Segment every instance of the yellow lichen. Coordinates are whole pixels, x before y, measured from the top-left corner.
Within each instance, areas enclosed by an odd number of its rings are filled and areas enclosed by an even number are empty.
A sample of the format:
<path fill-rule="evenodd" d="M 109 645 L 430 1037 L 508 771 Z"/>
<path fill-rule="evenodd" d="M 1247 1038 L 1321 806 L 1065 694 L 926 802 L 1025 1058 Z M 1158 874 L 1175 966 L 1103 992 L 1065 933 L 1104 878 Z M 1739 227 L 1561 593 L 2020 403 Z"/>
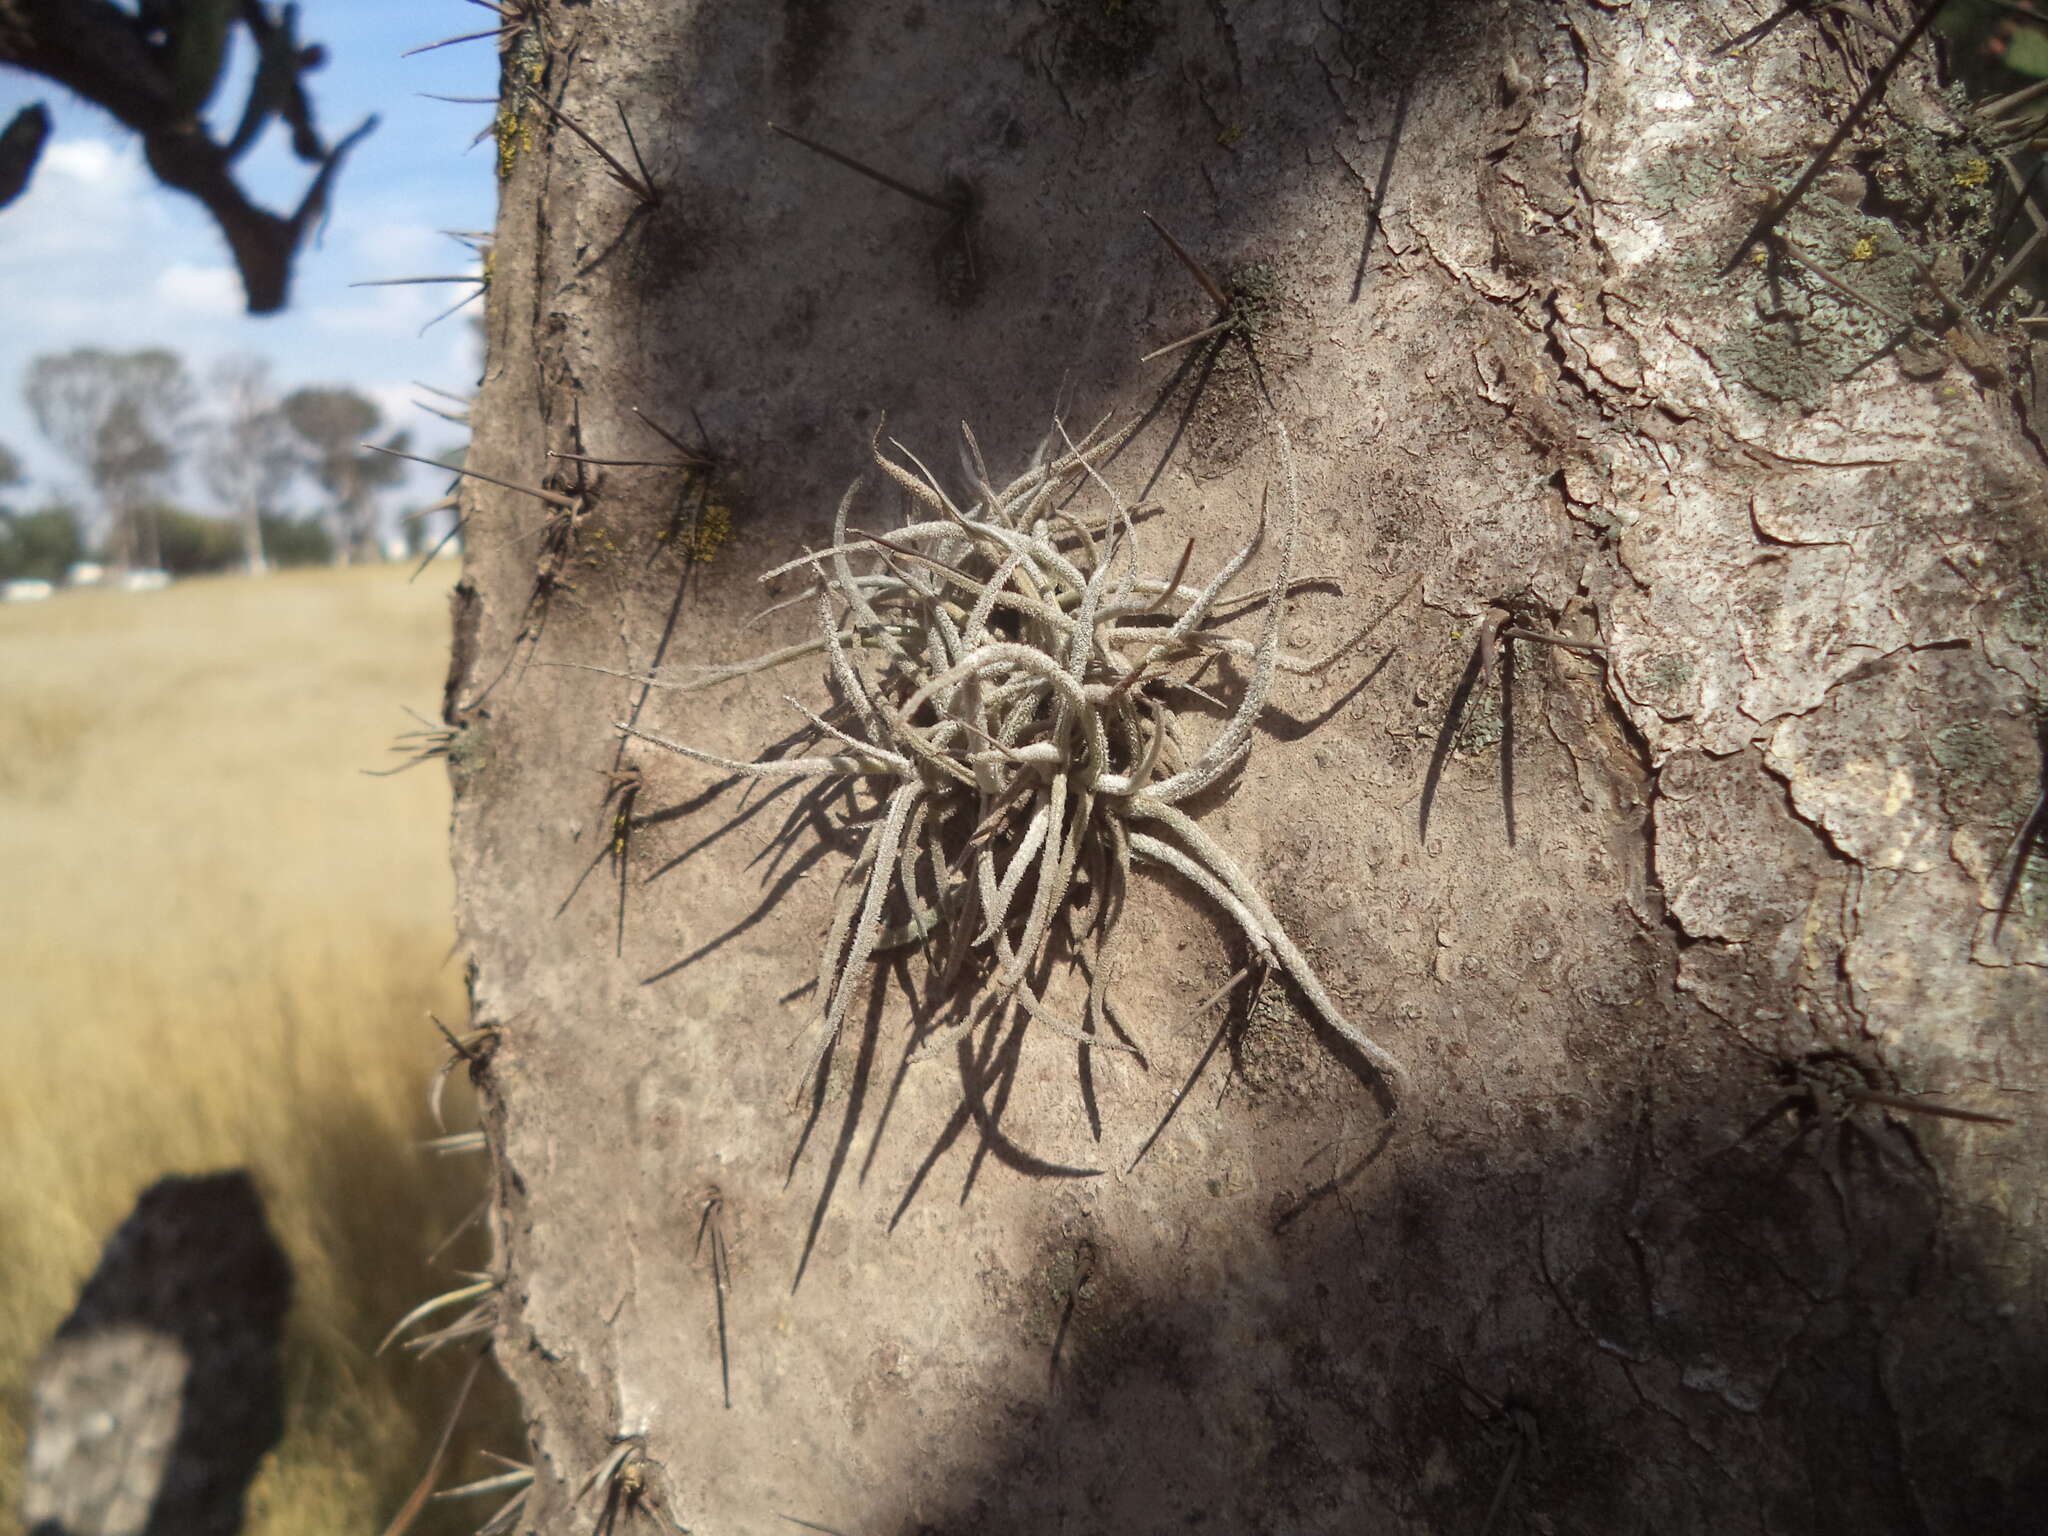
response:
<path fill-rule="evenodd" d="M 1867 262 L 1877 254 L 1878 244 L 1876 236 L 1866 236 L 1856 242 L 1849 255 L 1851 262 Z"/>
<path fill-rule="evenodd" d="M 1965 162 L 1952 178 L 1952 184 L 1959 188 L 1972 188 L 1984 185 L 1989 181 L 1991 174 L 1991 166 L 1989 160 L 1976 158 Z"/>
<path fill-rule="evenodd" d="M 509 179 L 518 154 L 534 149 L 534 113 L 520 104 L 515 90 L 512 94 L 502 91 L 494 129 L 498 152 L 497 173 L 500 180 Z M 505 65 L 505 76 L 517 87 L 522 77 L 527 88 L 538 90 L 546 74 L 547 57 L 535 30 L 530 27 L 520 34 Z"/>
<path fill-rule="evenodd" d="M 530 152 L 534 146 L 533 130 L 529 114 L 524 114 L 510 102 L 500 105 L 494 129 L 498 150 L 497 173 L 500 180 L 510 179 L 518 154 L 523 151 Z"/>
<path fill-rule="evenodd" d="M 687 537 L 684 547 L 687 558 L 694 562 L 710 563 L 732 538 L 732 515 L 730 507 L 721 500 L 707 499 Z"/>

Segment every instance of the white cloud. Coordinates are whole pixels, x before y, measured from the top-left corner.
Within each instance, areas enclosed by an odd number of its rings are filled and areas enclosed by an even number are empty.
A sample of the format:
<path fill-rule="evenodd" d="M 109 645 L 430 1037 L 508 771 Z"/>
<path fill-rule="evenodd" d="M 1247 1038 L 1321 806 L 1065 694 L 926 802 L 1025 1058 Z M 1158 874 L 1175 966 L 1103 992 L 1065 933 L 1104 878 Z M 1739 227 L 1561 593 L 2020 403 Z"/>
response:
<path fill-rule="evenodd" d="M 235 270 L 226 266 L 204 266 L 180 262 L 166 267 L 153 279 L 152 292 L 156 303 L 173 315 L 189 315 L 197 317 L 227 317 L 239 315 L 245 306 L 241 281 Z"/>
<path fill-rule="evenodd" d="M 351 261 L 363 270 L 387 277 L 464 272 L 477 268 L 474 252 L 430 226 L 387 219 L 380 208 L 363 209 L 366 216 L 350 230 Z"/>
<path fill-rule="evenodd" d="M 135 156 L 123 153 L 114 145 L 101 139 L 74 138 L 51 142 L 40 159 L 38 176 L 52 176 L 103 193 L 126 191 L 141 182 L 141 168 Z"/>
<path fill-rule="evenodd" d="M 441 337 L 440 350 L 431 366 L 435 371 L 421 375 L 430 383 L 459 394 L 473 394 L 477 386 L 482 357 L 482 341 L 473 323 L 483 312 L 481 302 L 452 317 L 430 335 Z"/>
<path fill-rule="evenodd" d="M 0 243 L 0 269 L 25 279 L 34 272 L 40 289 L 66 285 L 77 273 L 79 264 L 112 258 L 133 242 L 138 209 L 148 218 L 149 202 L 141 188 L 146 176 L 138 153 L 98 139 L 77 138 L 54 141 L 46 150 L 23 197 L 7 210 L 6 239 Z"/>
<path fill-rule="evenodd" d="M 379 434 L 387 436 L 394 430 L 409 429 L 418 438 L 424 424 L 433 424 L 433 419 L 417 409 L 414 402 L 426 394 L 408 381 L 393 381 L 358 386 L 361 391 L 379 407 L 384 420 Z"/>
<path fill-rule="evenodd" d="M 350 290 L 351 300 L 309 308 L 304 319 L 315 330 L 346 336 L 404 337 L 417 343 L 421 332 L 438 314 L 475 291 L 470 284 L 435 284 L 368 287 Z M 453 316 L 445 324 L 457 323 Z"/>

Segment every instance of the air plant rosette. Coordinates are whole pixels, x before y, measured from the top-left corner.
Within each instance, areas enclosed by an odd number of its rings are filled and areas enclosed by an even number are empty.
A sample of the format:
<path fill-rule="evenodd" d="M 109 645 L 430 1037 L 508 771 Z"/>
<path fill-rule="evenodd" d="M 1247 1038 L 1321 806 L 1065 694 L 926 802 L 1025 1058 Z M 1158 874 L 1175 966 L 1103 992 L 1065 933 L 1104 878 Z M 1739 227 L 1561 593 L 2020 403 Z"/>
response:
<path fill-rule="evenodd" d="M 807 590 L 780 606 L 815 605 L 816 638 L 684 680 L 644 680 L 688 692 L 823 655 L 834 700 L 821 712 L 793 700 L 812 754 L 741 762 L 619 723 L 622 733 L 752 780 L 854 781 L 873 798 L 820 955 L 809 1084 L 840 1032 L 873 957 L 909 945 L 926 950 L 946 1017 L 920 1020 L 914 1060 L 932 1055 L 1014 1006 L 1035 1026 L 1097 1048 L 1137 1053 L 1106 993 L 1107 960 L 1133 864 L 1158 865 L 1179 875 L 1242 931 L 1256 968 L 1285 970 L 1317 1015 L 1393 1089 L 1402 1078 L 1395 1059 L 1346 1018 L 1249 876 L 1183 807 L 1243 764 L 1275 673 L 1318 674 L 1362 641 L 1384 614 L 1316 662 L 1290 655 L 1279 645 L 1301 528 L 1299 489 L 1286 430 L 1271 428 L 1282 481 L 1277 536 L 1262 505 L 1258 531 L 1204 583 L 1191 578 L 1192 538 L 1167 577 L 1145 573 L 1138 525 L 1160 509 L 1125 504 L 1099 470 L 1132 429 L 1096 431 L 1077 444 L 1059 427 L 1022 475 L 998 489 L 964 423 L 962 467 L 973 493 L 960 505 L 912 454 L 906 467 L 874 444 L 876 466 L 908 496 L 906 521 L 883 533 L 851 525 L 862 481 L 837 506 L 831 546 L 765 572 L 763 582 L 808 571 Z M 1058 952 L 1082 962 L 1088 989 L 1078 1018 L 1065 1017 L 1047 1001 L 1045 979 Z M 1194 680 L 1227 656 L 1245 677 L 1235 708 L 1223 707 Z M 1278 544 L 1267 585 L 1233 598 L 1231 586 L 1270 537 Z M 1228 718 L 1199 746 L 1180 711 L 1193 702 Z M 1255 634 L 1233 634 L 1225 620 L 1257 612 Z M 1102 503 L 1090 519 L 1073 510 L 1086 499 Z"/>

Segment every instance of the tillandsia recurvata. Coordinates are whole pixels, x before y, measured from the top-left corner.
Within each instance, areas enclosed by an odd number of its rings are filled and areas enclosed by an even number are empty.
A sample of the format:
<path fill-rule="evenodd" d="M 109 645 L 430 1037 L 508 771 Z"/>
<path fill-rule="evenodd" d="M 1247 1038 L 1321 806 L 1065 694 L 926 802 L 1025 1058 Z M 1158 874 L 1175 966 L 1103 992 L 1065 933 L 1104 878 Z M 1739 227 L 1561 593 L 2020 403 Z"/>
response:
<path fill-rule="evenodd" d="M 619 723 L 622 733 L 754 780 L 857 779 L 881 797 L 841 889 L 818 967 L 815 1067 L 839 1035 L 870 959 L 894 946 L 924 945 L 956 1017 L 927 1025 L 919 1057 L 961 1039 L 987 1019 L 959 980 L 993 974 L 986 996 L 998 1010 L 1014 1004 L 1035 1024 L 1093 1047 L 1132 1051 L 1106 995 L 1105 949 L 1114 935 L 1130 866 L 1149 863 L 1176 872 L 1242 930 L 1256 966 L 1283 968 L 1322 1019 L 1394 1087 L 1399 1064 L 1345 1016 L 1244 870 L 1182 807 L 1242 765 L 1276 671 L 1316 674 L 1358 645 L 1381 617 L 1316 662 L 1285 653 L 1280 641 L 1301 526 L 1299 487 L 1285 427 L 1272 429 L 1282 482 L 1276 557 L 1263 590 L 1233 599 L 1229 588 L 1273 532 L 1262 503 L 1259 530 L 1204 583 L 1191 579 L 1192 538 L 1166 578 L 1144 572 L 1137 524 L 1158 508 L 1127 505 L 1100 474 L 1100 464 L 1131 432 L 1098 429 L 1077 444 L 1059 427 L 1024 474 L 998 489 L 964 424 L 962 466 L 973 493 L 958 504 L 913 455 L 907 468 L 874 445 L 875 464 L 910 498 L 908 521 L 884 533 L 851 526 L 861 481 L 838 504 L 831 546 L 768 571 L 763 581 L 808 571 L 809 587 L 790 602 L 816 605 L 818 637 L 686 680 L 646 679 L 685 691 L 824 655 L 836 700 L 823 714 L 795 702 L 819 754 L 740 762 Z M 1192 679 L 1221 656 L 1238 662 L 1247 679 L 1220 732 L 1198 747 L 1175 709 L 1193 697 L 1217 705 Z M 1078 1023 L 1049 1007 L 1043 979 L 1056 930 L 1085 968 L 1088 992 Z M 1222 620 L 1258 610 L 1254 635 L 1227 633 Z M 1068 509 L 1091 490 L 1107 505 L 1091 520 Z"/>

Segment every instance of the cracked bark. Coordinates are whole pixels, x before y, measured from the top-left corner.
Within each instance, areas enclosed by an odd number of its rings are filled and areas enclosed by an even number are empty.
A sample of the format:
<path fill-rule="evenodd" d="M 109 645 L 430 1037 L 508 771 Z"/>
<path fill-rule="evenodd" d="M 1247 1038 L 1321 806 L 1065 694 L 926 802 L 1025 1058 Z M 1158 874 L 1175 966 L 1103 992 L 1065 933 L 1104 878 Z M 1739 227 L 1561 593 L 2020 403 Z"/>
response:
<path fill-rule="evenodd" d="M 2044 1496 L 2041 1046 L 2048 926 L 2037 887 L 1993 936 L 2007 843 L 2039 792 L 2031 710 L 2044 691 L 2043 467 L 2015 384 L 1963 349 L 1904 358 L 1874 312 L 1782 262 L 1717 269 L 1884 55 L 1849 17 L 1793 18 L 1731 58 L 1709 52 L 1759 19 L 1749 4 L 1565 3 L 849 8 L 818 0 L 775 8 L 551 8 L 542 89 L 595 132 L 624 104 L 663 198 L 641 212 L 574 136 L 513 120 L 473 468 L 582 497 L 573 524 L 526 499 L 476 487 L 450 721 L 465 725 L 454 839 L 478 1017 L 501 1030 L 485 1076 L 504 1287 L 496 1348 L 534 1424 L 537 1530 L 587 1529 L 574 1493 L 619 1433 L 645 1435 L 650 1496 L 696 1531 L 767 1529 L 783 1514 L 842 1530 L 1477 1529 L 1498 1497 L 1498 1529 L 2018 1531 Z M 1258 368 L 1297 444 L 1308 510 L 1300 569 L 1344 578 L 1292 603 L 1287 644 L 1312 653 L 1423 578 L 1399 639 L 1277 694 L 1248 767 L 1201 817 L 1239 855 L 1343 1004 L 1409 1063 L 1418 1085 L 1395 1130 L 1282 987 L 1223 1023 L 1186 1016 L 1243 958 L 1180 887 L 1141 877 L 1120 939 L 1120 989 L 1147 1065 L 1027 1032 L 975 1119 L 949 1062 L 900 1067 L 921 965 L 893 966 L 839 1053 L 812 1121 L 787 1109 L 815 951 L 843 855 L 810 832 L 770 845 L 790 801 L 714 793 L 711 771 L 643 752 L 622 959 L 601 881 L 555 912 L 611 830 L 604 798 L 633 684 L 551 666 L 715 663 L 803 637 L 801 613 L 746 629 L 758 571 L 820 542 L 877 420 L 936 467 L 965 417 L 1001 475 L 1065 412 L 1160 408 L 1111 475 L 1167 504 L 1160 565 L 1193 533 L 1200 572 L 1248 535 L 1268 473 L 1257 383 L 1240 345 L 1136 364 L 1212 309 L 1138 213 L 1150 209 L 1228 282 L 1264 268 Z M 1889 307 L 1917 303 L 1905 244 L 1949 242 L 1977 155 L 1915 62 L 1786 231 Z M 1500 806 L 1500 691 L 1481 681 L 1420 844 L 1416 808 L 1443 709 L 1496 603 L 1609 647 L 1605 660 L 1515 642 L 1515 846 Z M 645 728 L 746 757 L 791 727 L 778 694 L 820 695 L 803 669 L 644 705 Z M 676 558 L 697 489 L 662 469 L 574 467 L 547 453 L 658 459 L 629 406 L 673 428 L 701 413 L 734 535 L 709 563 Z M 943 220 L 763 131 L 769 116 L 930 187 L 959 175 L 981 194 L 971 292 L 934 260 Z M 1867 1088 L 2016 1116 L 2014 1128 L 1909 1117 L 1853 1096 Z M 694 1231 L 715 1187 L 732 1278 L 723 1314 Z M 1196 1078 L 1137 1169 L 1089 1181 L 1032 1177 L 1033 1164 L 1125 1168 Z"/>

